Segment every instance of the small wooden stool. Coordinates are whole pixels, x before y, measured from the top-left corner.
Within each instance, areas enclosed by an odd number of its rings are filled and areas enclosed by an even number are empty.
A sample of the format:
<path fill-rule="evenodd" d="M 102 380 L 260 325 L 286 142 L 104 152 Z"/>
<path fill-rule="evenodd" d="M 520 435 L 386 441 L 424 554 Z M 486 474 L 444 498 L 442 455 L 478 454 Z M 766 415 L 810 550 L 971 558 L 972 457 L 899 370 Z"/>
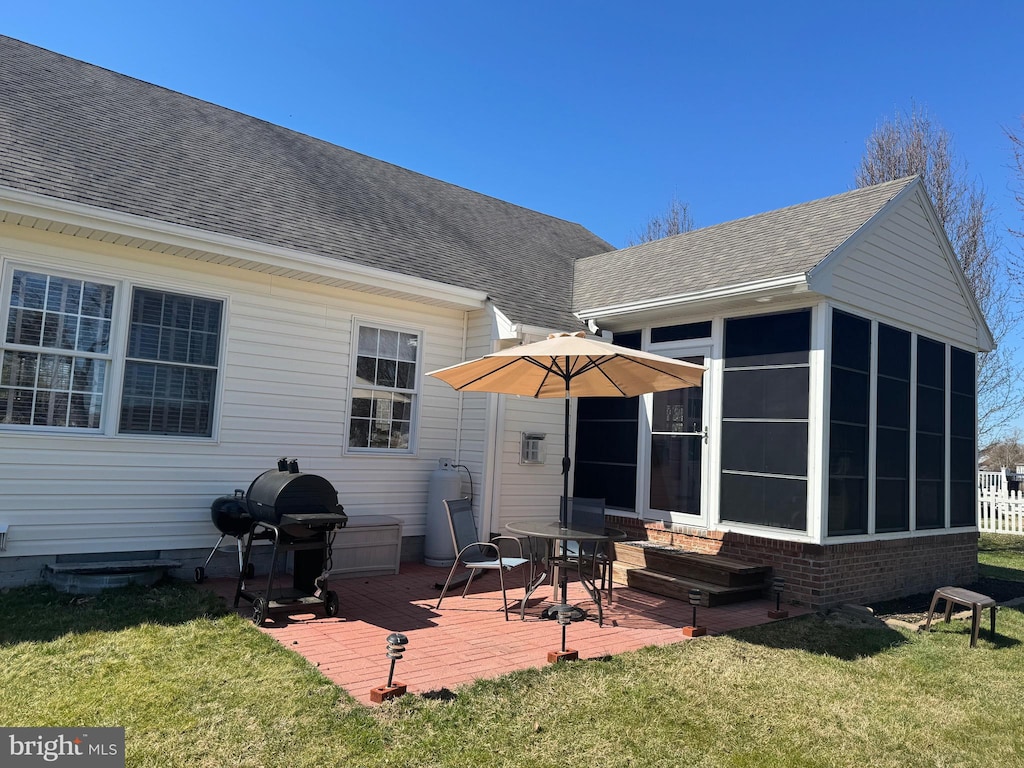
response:
<path fill-rule="evenodd" d="M 996 601 L 992 598 L 985 595 L 957 587 L 948 586 L 937 589 L 932 598 L 925 627 L 926 631 L 930 629 L 933 614 L 940 599 L 946 599 L 944 618 L 946 624 L 950 622 L 953 606 L 958 605 L 972 609 L 972 625 L 970 647 L 976 647 L 980 629 L 981 612 L 985 608 L 989 608 L 991 636 L 994 640 L 996 629 Z"/>

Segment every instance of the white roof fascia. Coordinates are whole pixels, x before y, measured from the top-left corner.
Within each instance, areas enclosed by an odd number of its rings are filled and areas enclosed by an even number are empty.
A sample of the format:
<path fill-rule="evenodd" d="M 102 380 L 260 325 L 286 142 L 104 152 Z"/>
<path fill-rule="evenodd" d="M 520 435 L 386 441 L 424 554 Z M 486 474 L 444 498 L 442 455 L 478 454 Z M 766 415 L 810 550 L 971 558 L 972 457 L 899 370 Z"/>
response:
<path fill-rule="evenodd" d="M 19 215 L 113 234 L 146 242 L 155 242 L 181 248 L 210 253 L 282 269 L 304 271 L 318 276 L 378 286 L 383 282 L 411 294 L 467 308 L 483 308 L 488 296 L 483 291 L 455 286 L 356 263 L 338 258 L 328 257 L 176 224 L 0 186 L 0 209 Z"/>
<path fill-rule="evenodd" d="M 711 289 L 687 294 L 679 294 L 642 301 L 580 310 L 574 313 L 583 321 L 653 310 L 665 309 L 680 305 L 736 298 L 749 295 L 753 298 L 757 294 L 780 292 L 795 293 L 807 290 L 807 275 L 801 274 L 778 277 L 760 281 Z"/>

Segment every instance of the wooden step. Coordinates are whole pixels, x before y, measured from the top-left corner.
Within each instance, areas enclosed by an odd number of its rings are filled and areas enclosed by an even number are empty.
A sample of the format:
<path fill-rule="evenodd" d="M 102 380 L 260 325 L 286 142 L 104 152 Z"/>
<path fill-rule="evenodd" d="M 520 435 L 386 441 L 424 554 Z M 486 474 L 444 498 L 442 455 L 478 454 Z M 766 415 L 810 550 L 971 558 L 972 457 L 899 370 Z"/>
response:
<path fill-rule="evenodd" d="M 641 568 L 666 574 L 684 579 L 694 580 L 729 588 L 756 587 L 760 590 L 771 571 L 770 567 L 753 565 L 721 556 L 692 552 L 651 542 L 619 542 L 614 545 L 614 555 L 616 563 L 628 567 Z"/>
<path fill-rule="evenodd" d="M 701 605 L 705 607 L 713 607 L 762 598 L 762 585 L 752 586 L 729 587 L 693 579 L 683 578 L 645 568 L 629 567 L 624 567 L 626 583 L 629 587 L 683 601 L 688 603 L 690 589 L 700 589 L 702 596 Z"/>

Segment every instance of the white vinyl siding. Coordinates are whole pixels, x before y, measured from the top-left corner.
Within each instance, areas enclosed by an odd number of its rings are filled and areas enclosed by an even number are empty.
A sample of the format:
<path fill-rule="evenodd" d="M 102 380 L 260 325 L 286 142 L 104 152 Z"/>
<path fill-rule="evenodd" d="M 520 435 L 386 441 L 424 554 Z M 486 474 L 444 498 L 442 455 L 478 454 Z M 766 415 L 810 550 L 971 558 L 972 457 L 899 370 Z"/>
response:
<path fill-rule="evenodd" d="M 505 402 L 501 450 L 500 525 L 516 519 L 556 519 L 559 513 L 559 505 L 563 487 L 561 465 L 564 452 L 564 400 L 559 398 L 542 399 L 503 396 Z M 520 460 L 521 432 L 545 433 L 544 446 L 546 457 L 544 464 L 521 464 Z M 575 401 L 571 405 L 572 430 L 575 424 Z"/>
<path fill-rule="evenodd" d="M 830 296 L 857 309 L 862 314 L 873 315 L 898 325 L 920 329 L 931 336 L 974 349 L 978 343 L 977 324 L 948 261 L 942 255 L 941 247 L 920 200 L 916 196 L 908 198 L 852 248 L 844 252 L 832 275 Z"/>
<path fill-rule="evenodd" d="M 210 505 L 217 497 L 244 489 L 281 456 L 297 457 L 302 470 L 322 475 L 335 486 L 348 515 L 385 514 L 401 518 L 406 536 L 423 535 L 429 476 L 439 458 L 453 456 L 472 468 L 478 494 L 482 481 L 483 443 L 477 414 L 467 405 L 461 414 L 468 440 L 461 446 L 456 433 L 459 417 L 458 393 L 440 381 L 422 379 L 423 373 L 464 360 L 464 311 L 359 293 L 258 273 L 0 224 L 0 261 L 37 265 L 39 269 L 86 275 L 190 295 L 224 297 L 229 309 L 224 332 L 219 427 L 214 440 L 146 436 L 0 431 L 0 485 L 5 489 L 0 521 L 9 525 L 8 548 L 0 557 L 98 552 L 167 550 L 211 547 L 219 534 L 210 519 Z M 355 318 L 421 331 L 423 342 L 420 376 L 422 412 L 417 455 L 344 455 L 350 356 Z"/>

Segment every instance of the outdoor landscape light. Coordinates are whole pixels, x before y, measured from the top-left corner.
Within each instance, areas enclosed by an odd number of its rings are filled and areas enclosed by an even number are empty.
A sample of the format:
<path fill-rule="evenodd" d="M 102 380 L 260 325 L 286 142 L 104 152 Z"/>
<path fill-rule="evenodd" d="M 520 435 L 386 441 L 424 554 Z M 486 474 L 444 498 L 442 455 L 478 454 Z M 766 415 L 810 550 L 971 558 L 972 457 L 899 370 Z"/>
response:
<path fill-rule="evenodd" d="M 397 660 L 402 658 L 408 644 L 408 640 L 406 636 L 400 633 L 392 633 L 387 638 L 387 651 L 386 656 L 390 661 L 390 667 L 386 685 L 370 689 L 371 702 L 378 703 L 405 694 L 407 690 L 406 684 L 394 681 L 394 671 Z"/>
<path fill-rule="evenodd" d="M 781 596 L 784 590 L 785 580 L 781 577 L 773 577 L 771 588 L 776 600 L 775 609 L 768 612 L 769 617 L 775 619 L 788 617 L 788 611 L 782 610 L 780 606 L 781 600 Z"/>
<path fill-rule="evenodd" d="M 561 661 L 567 661 L 578 660 L 579 656 L 577 650 L 566 648 L 566 638 L 567 628 L 572 621 L 574 608 L 572 605 L 564 604 L 560 604 L 553 607 L 556 618 L 558 623 L 561 627 L 561 646 L 560 650 L 548 652 L 548 662 L 553 663 Z"/>
<path fill-rule="evenodd" d="M 692 621 L 690 626 L 683 627 L 683 634 L 687 637 L 698 637 L 706 634 L 706 627 L 698 626 L 697 621 L 697 607 L 701 604 L 703 595 L 700 589 L 696 588 L 689 590 L 688 597 L 689 602 L 692 607 Z"/>

